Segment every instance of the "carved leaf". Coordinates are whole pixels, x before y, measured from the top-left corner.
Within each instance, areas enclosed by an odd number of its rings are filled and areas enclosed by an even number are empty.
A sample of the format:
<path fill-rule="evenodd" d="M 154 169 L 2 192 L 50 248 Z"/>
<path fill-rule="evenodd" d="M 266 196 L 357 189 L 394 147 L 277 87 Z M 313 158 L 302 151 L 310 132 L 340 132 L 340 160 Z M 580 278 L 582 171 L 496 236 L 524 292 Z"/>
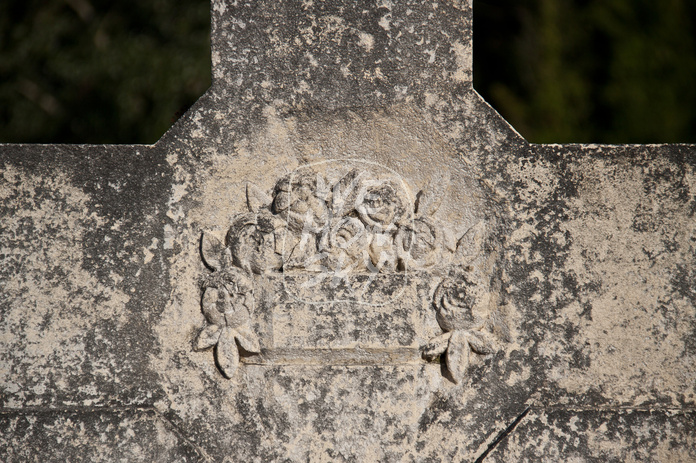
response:
<path fill-rule="evenodd" d="M 258 340 L 256 336 L 250 328 L 245 325 L 243 325 L 236 327 L 235 332 L 236 330 L 235 337 L 240 346 L 246 351 L 250 353 L 260 353 L 260 348 Z"/>
<path fill-rule="evenodd" d="M 433 216 L 438 210 L 442 204 L 445 196 L 446 196 L 450 182 L 450 177 L 448 173 L 444 172 L 440 177 L 431 181 L 426 189 L 417 193 L 415 203 L 415 214 L 420 217 L 429 216 Z"/>
<path fill-rule="evenodd" d="M 454 331 L 451 336 L 448 345 L 446 362 L 448 370 L 452 376 L 453 380 L 458 384 L 465 378 L 470 361 L 471 348 L 470 350 L 466 332 L 460 331 Z"/>
<path fill-rule="evenodd" d="M 478 331 L 469 332 L 468 342 L 471 347 L 471 349 L 477 353 L 485 355 L 493 353 L 494 351 L 493 343 L 488 334 L 484 332 Z"/>
<path fill-rule="evenodd" d="M 221 269 L 223 265 L 224 253 L 225 248 L 220 240 L 208 233 L 204 232 L 201 239 L 201 253 L 204 263 L 213 270 L 217 270 Z"/>
<path fill-rule="evenodd" d="M 221 332 L 220 326 L 214 325 L 207 325 L 199 334 L 195 346 L 195 350 L 203 350 L 207 349 L 216 345 L 220 336 Z"/>
<path fill-rule="evenodd" d="M 247 183 L 246 188 L 247 206 L 250 212 L 258 212 L 259 209 L 265 205 L 271 204 L 272 198 L 269 196 L 253 183 Z"/>
<path fill-rule="evenodd" d="M 448 345 L 452 332 L 447 332 L 432 339 L 423 347 L 422 352 L 423 357 L 428 359 L 432 359 L 444 353 L 447 349 Z"/>
<path fill-rule="evenodd" d="M 426 194 L 422 189 L 416 195 L 414 203 L 414 212 L 416 216 L 420 216 L 424 215 L 425 205 L 427 201 Z"/>
<path fill-rule="evenodd" d="M 511 340 L 511 336 L 509 327 L 505 319 L 505 311 L 508 307 L 500 307 L 492 313 L 490 323 L 494 334 L 504 341 L 509 343 Z"/>
<path fill-rule="evenodd" d="M 466 232 L 458 241 L 456 251 L 456 260 L 461 264 L 468 263 L 482 253 L 486 227 L 485 221 L 480 221 Z"/>
<path fill-rule="evenodd" d="M 443 229 L 443 244 L 447 250 L 454 253 L 457 249 L 458 239 L 454 232 L 448 228 Z"/>
<path fill-rule="evenodd" d="M 338 182 L 333 187 L 331 203 L 332 212 L 335 217 L 340 217 L 349 212 L 356 206 L 356 202 L 360 189 L 360 178 L 365 172 L 360 172 L 356 169 L 352 169 Z"/>
<path fill-rule="evenodd" d="M 216 350 L 216 358 L 219 366 L 223 374 L 228 378 L 232 378 L 237 370 L 239 363 L 239 355 L 237 346 L 234 337 L 234 331 L 227 327 L 223 328 L 219 338 Z"/>

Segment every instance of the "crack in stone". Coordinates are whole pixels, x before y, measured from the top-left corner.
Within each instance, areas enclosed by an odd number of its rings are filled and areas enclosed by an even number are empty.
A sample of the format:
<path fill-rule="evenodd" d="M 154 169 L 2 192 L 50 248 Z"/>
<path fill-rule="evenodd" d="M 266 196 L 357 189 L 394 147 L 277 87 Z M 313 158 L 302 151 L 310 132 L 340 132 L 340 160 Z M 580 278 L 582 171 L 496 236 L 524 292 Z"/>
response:
<path fill-rule="evenodd" d="M 199 456 L 203 460 L 207 462 L 211 462 L 215 461 L 200 445 L 189 438 L 184 433 L 176 424 L 163 413 L 159 410 L 153 407 L 154 415 L 169 427 L 172 432 L 183 441 L 192 447 Z"/>
<path fill-rule="evenodd" d="M 530 411 L 532 407 L 527 407 L 507 428 L 500 432 L 494 440 L 482 454 L 476 459 L 474 463 L 482 463 L 486 456 L 503 440 L 513 431 L 520 422 Z"/>
<path fill-rule="evenodd" d="M 197 443 L 188 438 L 176 424 L 153 406 L 139 406 L 134 406 L 79 407 L 25 407 L 21 409 L 9 408 L 0 409 L 0 416 L 22 416 L 37 415 L 39 416 L 69 414 L 80 415 L 103 414 L 142 413 L 147 417 L 152 419 L 159 420 L 175 435 L 182 441 L 192 448 L 195 453 L 200 457 L 201 461 L 210 462 L 214 461 Z"/>

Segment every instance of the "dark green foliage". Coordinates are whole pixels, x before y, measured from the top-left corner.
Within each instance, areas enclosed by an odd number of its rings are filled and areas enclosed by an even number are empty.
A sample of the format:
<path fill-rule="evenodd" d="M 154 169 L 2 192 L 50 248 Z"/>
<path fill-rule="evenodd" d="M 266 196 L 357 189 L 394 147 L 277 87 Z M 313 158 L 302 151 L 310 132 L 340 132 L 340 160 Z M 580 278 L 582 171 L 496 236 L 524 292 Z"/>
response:
<path fill-rule="evenodd" d="M 541 143 L 562 142 L 643 143 L 672 142 L 696 142 L 696 3 L 690 0 L 533 0 L 474 0 L 474 87 L 529 141 Z"/>
<path fill-rule="evenodd" d="M 474 87 L 527 139 L 534 142 L 600 142 L 609 143 L 696 142 L 696 2 L 684 0 L 474 0 Z M 121 0 L 115 3 L 102 0 L 8 0 L 0 2 L 0 142 L 93 143 L 153 143 L 210 85 L 209 0 Z"/>
<path fill-rule="evenodd" d="M 210 85 L 209 0 L 120 0 L 115 2 L 102 0 L 8 0 L 0 2 L 0 142 L 63 143 L 154 143 L 172 124 Z"/>

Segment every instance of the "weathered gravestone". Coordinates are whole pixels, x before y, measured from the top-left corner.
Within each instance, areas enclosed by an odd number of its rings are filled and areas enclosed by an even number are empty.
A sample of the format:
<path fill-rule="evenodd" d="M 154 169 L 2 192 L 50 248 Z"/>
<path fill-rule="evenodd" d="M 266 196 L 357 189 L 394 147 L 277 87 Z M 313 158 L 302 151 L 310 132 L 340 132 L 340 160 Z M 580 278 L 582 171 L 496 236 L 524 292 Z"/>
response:
<path fill-rule="evenodd" d="M 2 215 L 0 329 L 0 453 L 8 461 L 696 461 L 696 147 L 683 145 L 621 146 L 528 144 L 471 89 L 471 2 L 240 2 L 212 1 L 213 86 L 165 136 L 153 146 L 3 145 L 0 149 Z"/>

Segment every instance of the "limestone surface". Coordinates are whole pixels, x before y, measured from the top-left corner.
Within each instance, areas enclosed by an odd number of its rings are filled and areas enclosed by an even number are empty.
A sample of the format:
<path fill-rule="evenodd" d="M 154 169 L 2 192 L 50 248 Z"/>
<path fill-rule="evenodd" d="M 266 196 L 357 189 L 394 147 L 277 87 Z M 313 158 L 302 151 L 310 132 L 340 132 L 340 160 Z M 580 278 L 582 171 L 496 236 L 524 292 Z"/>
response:
<path fill-rule="evenodd" d="M 211 1 L 213 86 L 154 146 L 0 145 L 0 452 L 7 461 L 411 461 L 415 462 L 486 461 L 694 461 L 696 454 L 696 146 L 533 145 L 526 142 L 471 87 L 471 2 L 369 1 Z"/>

